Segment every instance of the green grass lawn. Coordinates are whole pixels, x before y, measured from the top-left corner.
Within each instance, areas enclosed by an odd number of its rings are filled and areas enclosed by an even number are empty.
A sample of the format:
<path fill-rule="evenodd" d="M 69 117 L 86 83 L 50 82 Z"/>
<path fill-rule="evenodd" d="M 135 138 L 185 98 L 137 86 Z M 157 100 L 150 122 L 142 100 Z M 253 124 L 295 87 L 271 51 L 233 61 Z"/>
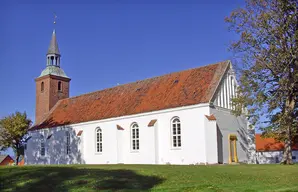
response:
<path fill-rule="evenodd" d="M 163 165 L 72 165 L 68 166 L 35 166 L 13 167 L 0 167 L 0 191 L 16 191 L 20 192 L 27 191 L 33 192 L 72 191 L 164 191 L 220 191 L 229 192 L 233 191 L 237 192 L 244 191 L 248 192 L 259 191 L 281 191 L 294 192 L 298 191 L 298 165 L 289 166 L 279 165 L 227 165 L 205 166 L 185 166 Z"/>

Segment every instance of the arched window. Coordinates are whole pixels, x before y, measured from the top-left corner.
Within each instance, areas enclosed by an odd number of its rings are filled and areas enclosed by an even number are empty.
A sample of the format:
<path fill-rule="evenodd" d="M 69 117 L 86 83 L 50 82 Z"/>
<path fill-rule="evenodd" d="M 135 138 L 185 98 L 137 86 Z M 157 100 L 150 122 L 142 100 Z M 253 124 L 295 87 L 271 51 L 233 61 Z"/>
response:
<path fill-rule="evenodd" d="M 131 149 L 134 150 L 134 151 L 139 150 L 139 127 L 137 123 L 133 123 L 131 127 Z"/>
<path fill-rule="evenodd" d="M 58 83 L 58 91 L 62 91 L 62 82 L 60 80 Z"/>
<path fill-rule="evenodd" d="M 42 134 L 40 139 L 41 141 L 41 143 L 40 148 L 41 146 L 40 150 L 40 154 L 41 156 L 45 156 L 45 142 L 44 137 Z"/>
<path fill-rule="evenodd" d="M 70 134 L 67 130 L 66 133 L 66 154 L 70 154 Z"/>
<path fill-rule="evenodd" d="M 97 128 L 96 131 L 96 151 L 97 153 L 101 153 L 103 148 L 102 141 L 102 130 L 99 128 Z"/>
<path fill-rule="evenodd" d="M 44 82 L 41 82 L 41 92 L 45 91 L 44 90 Z"/>
<path fill-rule="evenodd" d="M 177 148 L 181 147 L 181 126 L 180 119 L 178 117 L 174 117 L 171 122 L 171 128 L 172 142 L 172 146 L 173 148 Z"/>

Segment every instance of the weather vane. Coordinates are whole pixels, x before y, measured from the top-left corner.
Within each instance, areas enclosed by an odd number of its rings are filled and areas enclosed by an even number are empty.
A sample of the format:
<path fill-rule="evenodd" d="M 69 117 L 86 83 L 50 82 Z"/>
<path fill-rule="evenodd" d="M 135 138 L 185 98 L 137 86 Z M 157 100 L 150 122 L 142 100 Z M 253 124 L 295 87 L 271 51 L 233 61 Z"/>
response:
<path fill-rule="evenodd" d="M 54 13 L 54 24 L 56 24 L 56 22 L 57 16 L 55 12 Z"/>

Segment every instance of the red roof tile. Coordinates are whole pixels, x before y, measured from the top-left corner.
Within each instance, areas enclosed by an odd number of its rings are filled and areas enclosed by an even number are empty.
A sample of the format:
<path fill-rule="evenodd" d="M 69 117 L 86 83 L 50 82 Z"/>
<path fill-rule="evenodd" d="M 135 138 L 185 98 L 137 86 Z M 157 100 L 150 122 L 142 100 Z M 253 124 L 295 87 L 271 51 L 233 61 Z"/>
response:
<path fill-rule="evenodd" d="M 191 105 L 202 103 L 208 103 L 211 99 L 217 86 L 229 63 L 229 61 L 225 61 L 214 64 L 169 74 L 144 80 L 118 86 L 111 88 L 90 93 L 74 97 L 61 100 L 54 106 L 45 120 L 40 124 L 32 128 L 34 129 L 47 128 L 64 125 L 91 121 L 123 116 L 166 109 Z"/>
<path fill-rule="evenodd" d="M 284 149 L 284 143 L 276 141 L 274 138 L 263 138 L 262 139 L 261 134 L 256 134 L 255 137 L 256 147 L 256 151 L 279 151 Z M 291 148 L 294 150 L 298 150 L 298 143 L 297 143 Z"/>

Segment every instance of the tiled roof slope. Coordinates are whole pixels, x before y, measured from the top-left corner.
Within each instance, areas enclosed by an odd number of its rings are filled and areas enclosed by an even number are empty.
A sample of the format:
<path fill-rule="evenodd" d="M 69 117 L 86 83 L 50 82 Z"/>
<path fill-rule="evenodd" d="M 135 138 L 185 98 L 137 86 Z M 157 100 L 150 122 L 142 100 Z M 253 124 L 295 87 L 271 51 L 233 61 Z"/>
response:
<path fill-rule="evenodd" d="M 47 128 L 70 124 L 85 122 L 123 116 L 166 109 L 209 102 L 217 86 L 229 63 L 229 61 L 225 61 L 214 64 L 169 74 L 144 80 L 118 86 L 66 99 L 60 100 L 50 112 L 47 118 L 40 124 L 32 128 L 33 129 Z"/>
<path fill-rule="evenodd" d="M 256 151 L 279 151 L 284 149 L 284 143 L 279 142 L 277 141 L 273 138 L 262 138 L 260 133 L 255 135 L 256 147 Z M 297 143 L 292 146 L 293 151 L 294 150 L 298 150 L 298 143 Z"/>

